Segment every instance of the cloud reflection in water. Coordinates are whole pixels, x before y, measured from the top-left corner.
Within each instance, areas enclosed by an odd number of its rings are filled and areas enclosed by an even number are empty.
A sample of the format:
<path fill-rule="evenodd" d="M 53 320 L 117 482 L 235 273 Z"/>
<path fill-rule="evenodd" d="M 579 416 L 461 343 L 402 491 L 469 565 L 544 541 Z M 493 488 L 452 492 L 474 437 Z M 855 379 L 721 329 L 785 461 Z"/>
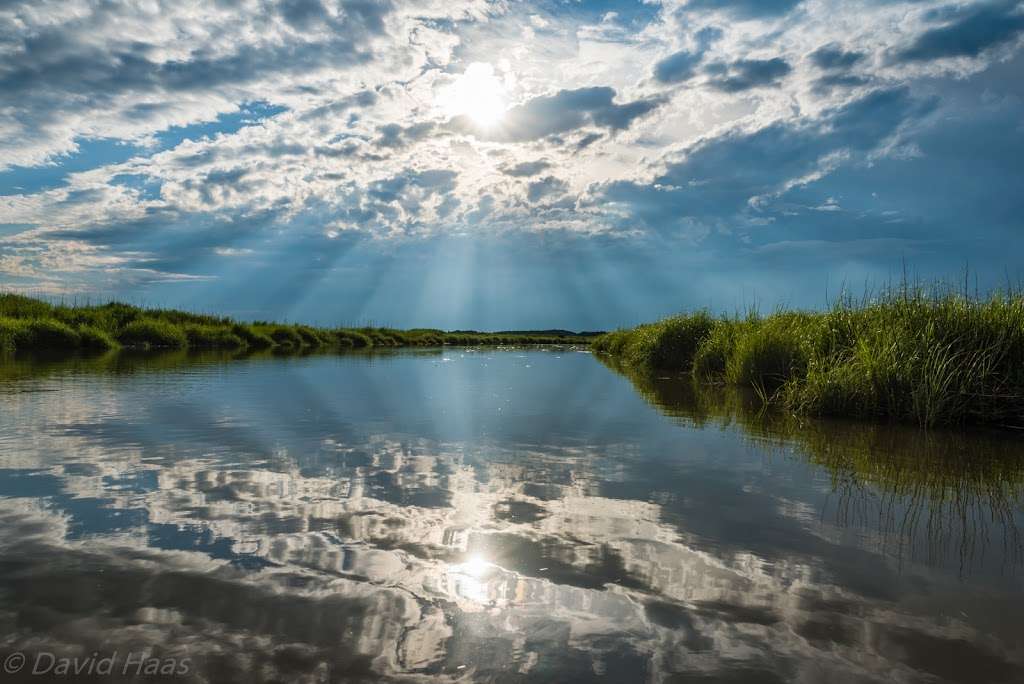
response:
<path fill-rule="evenodd" d="M 1021 521 L 1021 487 L 1013 468 L 964 475 L 961 496 L 982 512 L 1009 505 L 1009 518 L 973 520 L 992 542 L 965 567 L 956 549 L 895 559 L 886 549 L 905 542 L 906 528 L 834 512 L 837 495 L 868 510 L 883 498 L 902 510 L 934 511 L 938 480 L 917 489 L 874 456 L 875 476 L 846 487 L 851 471 L 813 451 L 813 430 L 773 433 L 732 413 L 676 402 L 676 409 L 693 415 L 681 425 L 650 408 L 627 382 L 582 353 L 449 352 L 381 357 L 254 358 L 230 363 L 111 359 L 72 365 L 6 367 L 0 447 L 0 621 L 4 653 L 36 649 L 72 654 L 115 649 L 192 657 L 199 676 L 214 680 L 414 679 L 667 681 L 677 676 L 776 682 L 805 678 L 971 681 L 1020 677 L 1023 665 L 1016 647 L 1023 597 L 1020 556 L 995 541 Z M 1009 441 L 978 436 L 974 449 L 1020 455 Z M 857 431 L 833 431 L 833 453 L 857 447 Z M 923 457 L 896 436 L 892 458 Z M 956 526 L 955 507 L 946 509 L 947 532 Z"/>

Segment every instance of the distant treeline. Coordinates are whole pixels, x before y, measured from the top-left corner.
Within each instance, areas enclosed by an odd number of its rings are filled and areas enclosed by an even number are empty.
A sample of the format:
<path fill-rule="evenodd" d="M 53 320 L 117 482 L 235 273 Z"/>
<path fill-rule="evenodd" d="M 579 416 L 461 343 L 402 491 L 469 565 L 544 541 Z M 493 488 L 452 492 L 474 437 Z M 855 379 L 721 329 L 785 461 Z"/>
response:
<path fill-rule="evenodd" d="M 102 351 L 122 347 L 143 349 L 270 350 L 289 352 L 318 349 L 358 349 L 380 347 L 477 345 L 587 344 L 594 334 L 576 334 L 569 331 L 539 331 L 488 333 L 472 331 L 447 332 L 435 329 L 402 330 L 378 327 L 330 328 L 262 321 L 247 323 L 224 317 L 166 309 L 149 309 L 116 302 L 92 306 L 65 306 L 14 294 L 0 294 L 0 352 L 59 351 Z"/>
<path fill-rule="evenodd" d="M 902 286 L 856 302 L 847 297 L 825 312 L 781 311 L 768 315 L 753 313 L 720 318 L 703 311 L 596 337 L 591 347 L 627 369 L 692 375 L 699 381 L 752 387 L 762 401 L 802 414 L 860 417 L 915 422 L 925 426 L 962 423 L 991 423 L 1014 427 L 1024 426 L 1024 296 L 1013 293 L 980 298 L 944 289 Z"/>

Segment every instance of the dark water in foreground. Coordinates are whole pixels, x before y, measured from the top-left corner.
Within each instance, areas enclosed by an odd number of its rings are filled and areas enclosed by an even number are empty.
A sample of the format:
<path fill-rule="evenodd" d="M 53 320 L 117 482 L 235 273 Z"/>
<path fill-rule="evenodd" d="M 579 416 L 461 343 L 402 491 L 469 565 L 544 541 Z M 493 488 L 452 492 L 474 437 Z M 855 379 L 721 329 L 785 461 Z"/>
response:
<path fill-rule="evenodd" d="M 876 426 L 794 421 L 753 412 L 742 397 L 691 392 L 678 383 L 624 378 L 580 351 L 445 351 L 388 355 L 234 360 L 167 358 L 56 363 L 0 361 L 0 656 L 6 681 L 44 681 L 67 659 L 111 658 L 112 679 L 157 680 L 143 675 L 155 660 L 169 681 L 366 681 L 851 682 L 1024 682 L 1024 435 L 930 433 Z"/>

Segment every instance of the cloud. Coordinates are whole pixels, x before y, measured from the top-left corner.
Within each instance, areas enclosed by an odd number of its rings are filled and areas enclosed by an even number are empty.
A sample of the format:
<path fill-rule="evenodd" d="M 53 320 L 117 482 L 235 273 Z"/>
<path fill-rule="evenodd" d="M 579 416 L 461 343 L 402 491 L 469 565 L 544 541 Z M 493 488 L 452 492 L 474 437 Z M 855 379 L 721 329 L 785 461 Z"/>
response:
<path fill-rule="evenodd" d="M 568 184 L 565 181 L 552 176 L 547 176 L 545 178 L 529 183 L 527 195 L 530 202 L 536 202 L 544 198 L 554 195 L 560 195 L 565 193 L 568 188 Z"/>
<path fill-rule="evenodd" d="M 504 168 L 501 172 L 507 175 L 515 177 L 528 177 L 536 175 L 553 166 L 548 160 L 539 160 L 522 162 L 510 167 Z"/>
<path fill-rule="evenodd" d="M 689 220 L 710 224 L 757 212 L 758 203 L 793 186 L 828 173 L 834 160 L 850 153 L 863 155 L 885 142 L 911 115 L 921 115 L 923 105 L 915 101 L 905 89 L 878 90 L 841 108 L 826 112 L 816 121 L 776 122 L 752 132 L 736 131 L 698 142 L 684 151 L 682 160 L 671 163 L 649 183 L 615 181 L 598 192 L 596 201 L 621 203 L 629 208 L 629 214 L 656 230 L 677 230 Z"/>
<path fill-rule="evenodd" d="M 819 68 L 825 70 L 846 70 L 863 61 L 866 55 L 862 52 L 845 50 L 836 42 L 820 47 L 809 55 L 812 62 Z"/>
<path fill-rule="evenodd" d="M 654 78 L 661 83 L 674 83 L 687 80 L 693 76 L 696 68 L 704 58 L 702 53 L 686 51 L 679 51 L 659 61 L 654 68 Z"/>
<path fill-rule="evenodd" d="M 672 54 L 656 63 L 653 70 L 654 79 L 662 83 L 675 83 L 687 80 L 695 75 L 695 70 L 712 44 L 723 37 L 723 31 L 716 27 L 705 27 L 696 33 L 694 37 L 696 45 L 692 50 L 682 50 Z"/>
<path fill-rule="evenodd" d="M 685 7 L 686 10 L 695 11 L 723 11 L 742 19 L 757 19 L 775 17 L 787 14 L 797 6 L 801 0 L 690 0 Z"/>
<path fill-rule="evenodd" d="M 398 199 L 409 189 L 417 189 L 422 190 L 427 194 L 451 192 L 458 176 L 457 172 L 446 169 L 433 169 L 424 171 L 410 171 L 370 184 L 370 194 L 378 199 L 389 202 Z"/>
<path fill-rule="evenodd" d="M 424 6 L 421 18 L 408 19 L 395 3 L 345 0 L 325 5 L 316 0 L 291 0 L 270 5 L 284 20 L 276 21 L 272 13 L 244 4 L 233 7 L 220 3 L 83 3 L 75 12 L 56 0 L 7 4 L 0 12 L 9 30 L 0 30 L 0 99 L 9 104 L 0 111 L 0 163 L 31 166 L 61 153 L 73 152 L 78 138 L 117 137 L 138 140 L 154 132 L 200 120 L 209 121 L 247 101 L 272 100 L 274 105 L 320 93 L 327 84 L 335 96 L 342 71 L 362 66 L 362 79 L 377 79 L 380 60 L 390 51 L 404 46 L 386 44 L 391 30 L 405 30 L 409 22 L 428 22 L 438 11 Z M 452 4 L 450 15 L 460 17 L 472 2 Z M 412 67 L 414 55 L 405 50 L 400 58 Z"/>
<path fill-rule="evenodd" d="M 378 128 L 380 135 L 376 143 L 381 146 L 391 148 L 405 147 L 423 139 L 435 132 L 436 128 L 432 122 L 423 122 L 408 126 L 403 126 L 393 123 L 382 126 Z"/>
<path fill-rule="evenodd" d="M 1014 40 L 1024 29 L 1024 11 L 1019 0 L 989 2 L 974 6 L 957 7 L 948 12 L 941 12 L 936 16 L 951 20 L 943 26 L 926 30 L 909 46 L 897 52 L 894 59 L 899 62 L 926 61 L 954 57 L 975 57 L 986 49 Z"/>
<path fill-rule="evenodd" d="M 734 93 L 761 87 L 771 87 L 778 86 L 780 80 L 791 72 L 792 68 L 787 61 L 781 58 L 774 58 L 765 60 L 748 59 L 735 61 L 728 65 L 722 64 L 709 65 L 707 71 L 712 77 L 709 82 L 712 87 L 723 92 Z"/>
<path fill-rule="evenodd" d="M 871 82 L 868 78 L 856 75 L 843 73 L 829 73 L 817 79 L 813 82 L 813 90 L 820 95 L 825 96 L 831 93 L 834 89 L 841 88 L 850 88 L 867 85 Z"/>
<path fill-rule="evenodd" d="M 278 9 L 287 22 L 298 29 L 308 29 L 315 23 L 326 21 L 330 18 L 325 8 L 319 0 L 282 0 Z"/>
<path fill-rule="evenodd" d="M 665 101 L 659 97 L 644 98 L 620 104 L 615 102 L 616 90 L 605 85 L 567 90 L 561 90 L 554 94 L 535 97 L 509 110 L 505 115 L 502 122 L 491 129 L 482 129 L 462 116 L 454 122 L 455 128 L 485 139 L 514 142 L 524 142 L 564 133 L 587 126 L 594 126 L 615 131 L 626 129 L 637 119 L 653 111 Z"/>
<path fill-rule="evenodd" d="M 380 98 L 376 92 L 369 90 L 362 90 L 352 95 L 332 100 L 325 104 L 314 107 L 302 113 L 301 120 L 314 121 L 329 117 L 334 117 L 351 111 L 370 107 L 378 103 Z"/>
<path fill-rule="evenodd" d="M 583 135 L 575 144 L 575 150 L 580 151 L 585 149 L 601 139 L 604 135 L 594 132 Z"/>

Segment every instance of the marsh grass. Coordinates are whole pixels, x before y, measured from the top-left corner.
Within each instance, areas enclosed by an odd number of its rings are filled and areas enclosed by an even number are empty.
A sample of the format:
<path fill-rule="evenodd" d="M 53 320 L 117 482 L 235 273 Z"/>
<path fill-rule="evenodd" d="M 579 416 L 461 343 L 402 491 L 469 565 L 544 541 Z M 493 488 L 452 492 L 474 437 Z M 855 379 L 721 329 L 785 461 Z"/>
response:
<path fill-rule="evenodd" d="M 619 331 L 605 335 L 595 340 L 594 347 L 595 351 L 605 351 L 623 359 L 625 363 L 633 366 L 655 368 L 660 370 L 677 371 L 689 369 L 697 349 L 710 334 L 716 322 L 706 310 L 690 315 L 673 317 L 655 324 L 642 325 L 630 331 Z"/>
<path fill-rule="evenodd" d="M 225 317 L 165 309 L 146 309 L 116 302 L 95 306 L 64 306 L 13 294 L 0 294 L 0 353 L 45 352 L 72 352 L 97 353 L 122 346 L 131 349 L 177 349 L 241 351 L 271 350 L 276 353 L 303 353 L 315 350 L 335 350 L 417 346 L 476 345 L 587 344 L 592 337 L 560 331 L 518 333 L 484 333 L 473 331 L 446 332 L 434 329 L 401 330 L 389 328 L 330 328 L 262 321 L 247 323 Z"/>
<path fill-rule="evenodd" d="M 256 330 L 253 326 L 240 323 L 234 323 L 230 329 L 232 334 L 236 336 L 242 341 L 245 348 L 255 350 L 268 349 L 274 346 L 274 341 L 268 336 Z"/>
<path fill-rule="evenodd" d="M 118 341 L 125 346 L 149 349 L 181 349 L 188 346 L 188 336 L 182 327 L 168 321 L 160 319 L 139 319 L 127 324 L 118 335 Z"/>
<path fill-rule="evenodd" d="M 257 325 L 256 330 L 265 335 L 271 339 L 275 347 L 284 350 L 297 350 L 301 348 L 303 343 L 303 338 L 297 331 L 288 326 L 272 325 Z"/>
<path fill-rule="evenodd" d="M 102 352 L 114 349 L 120 346 L 118 342 L 106 332 L 100 329 L 90 325 L 82 325 L 78 328 L 79 342 L 80 349 L 90 352 Z"/>
<path fill-rule="evenodd" d="M 336 330 L 335 336 L 340 346 L 358 349 L 366 348 L 372 346 L 372 340 L 366 335 L 358 331 L 350 330 Z"/>
<path fill-rule="evenodd" d="M 187 324 L 181 326 L 185 334 L 188 348 L 193 349 L 219 349 L 228 350 L 239 349 L 247 346 L 242 337 L 234 332 L 233 326 L 229 327 L 207 325 Z"/>
<path fill-rule="evenodd" d="M 706 311 L 611 333 L 594 340 L 593 349 L 608 354 L 624 366 L 639 370 L 686 372 L 701 380 L 751 387 L 762 400 L 804 414 L 860 417 L 915 422 L 925 426 L 974 422 L 1024 426 L 1024 296 L 1013 294 L 978 299 L 947 290 L 899 287 L 870 300 L 855 302 L 845 297 L 826 312 L 779 311 L 763 317 L 755 313 L 709 321 Z"/>

